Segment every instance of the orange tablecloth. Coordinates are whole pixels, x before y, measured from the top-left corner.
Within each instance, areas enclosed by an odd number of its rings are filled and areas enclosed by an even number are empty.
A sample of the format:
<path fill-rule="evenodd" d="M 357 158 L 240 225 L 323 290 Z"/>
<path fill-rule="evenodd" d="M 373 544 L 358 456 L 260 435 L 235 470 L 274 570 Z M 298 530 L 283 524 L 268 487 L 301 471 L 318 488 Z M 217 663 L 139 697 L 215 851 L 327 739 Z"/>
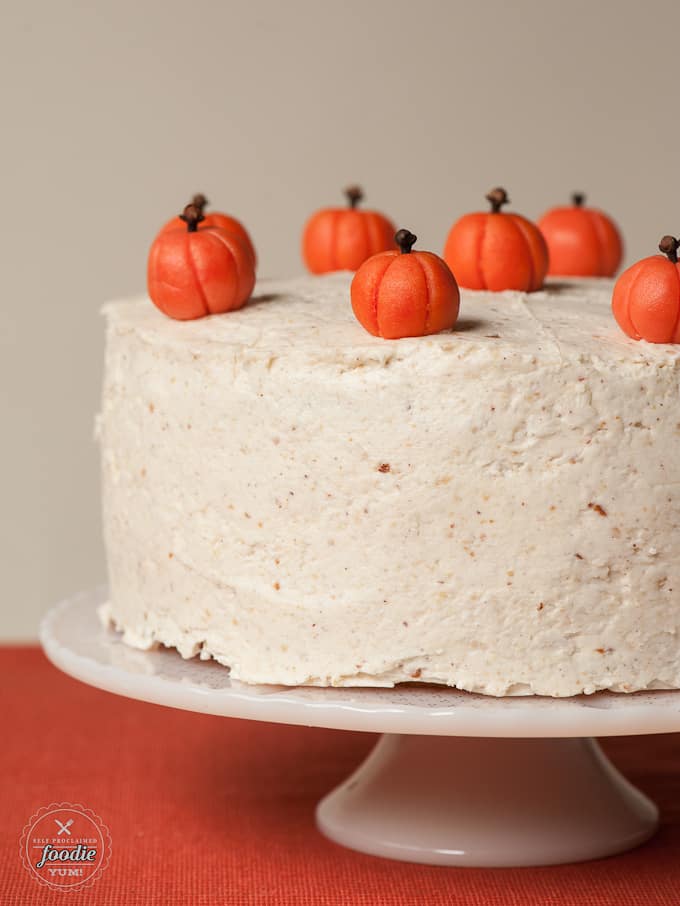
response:
<path fill-rule="evenodd" d="M 604 746 L 617 765 L 661 806 L 663 826 L 656 837 L 642 848 L 620 857 L 575 866 L 506 870 L 447 869 L 398 863 L 353 853 L 326 840 L 314 828 L 314 806 L 320 797 L 346 776 L 371 748 L 373 735 L 292 727 L 226 719 L 176 711 L 120 698 L 82 685 L 53 669 L 36 648 L 0 648 L 0 700 L 3 732 L 0 741 L 0 904 L 23 906 L 57 903 L 206 906 L 210 904 L 414 904 L 470 906 L 579 906 L 680 904 L 680 735 L 613 739 Z M 70 893 L 46 891 L 28 873 L 19 859 L 19 840 L 24 824 L 39 807 L 62 801 L 80 803 L 98 813 L 110 829 L 114 851 L 109 868 L 91 889 Z"/>

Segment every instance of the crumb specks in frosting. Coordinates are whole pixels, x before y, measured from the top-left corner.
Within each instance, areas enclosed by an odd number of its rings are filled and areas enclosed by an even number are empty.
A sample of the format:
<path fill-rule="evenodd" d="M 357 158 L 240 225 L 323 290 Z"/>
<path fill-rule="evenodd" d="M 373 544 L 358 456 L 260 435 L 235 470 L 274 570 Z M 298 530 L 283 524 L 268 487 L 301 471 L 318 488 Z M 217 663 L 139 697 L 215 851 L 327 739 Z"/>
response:
<path fill-rule="evenodd" d="M 544 602 L 542 601 L 538 603 L 536 608 L 539 612 L 543 610 L 544 608 Z"/>
<path fill-rule="evenodd" d="M 592 502 L 588 502 L 588 508 L 596 513 L 602 517 L 606 517 L 608 515 L 607 512 L 600 504 Z"/>
<path fill-rule="evenodd" d="M 381 463 L 378 467 L 378 472 L 383 473 L 383 474 L 391 472 L 391 467 L 389 463 Z"/>

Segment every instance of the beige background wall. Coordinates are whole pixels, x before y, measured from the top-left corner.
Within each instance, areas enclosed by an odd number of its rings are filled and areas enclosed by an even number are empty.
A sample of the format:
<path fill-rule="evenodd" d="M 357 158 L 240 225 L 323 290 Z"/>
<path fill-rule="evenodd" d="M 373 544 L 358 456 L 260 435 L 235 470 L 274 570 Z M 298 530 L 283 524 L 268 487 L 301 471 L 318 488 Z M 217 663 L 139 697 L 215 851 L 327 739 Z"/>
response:
<path fill-rule="evenodd" d="M 677 4 L 669 2 L 521 2 L 369 2 L 207 2 L 122 0 L 90 3 L 31 1 L 5 5 L 0 41 L 2 109 L 2 314 L 0 318 L 0 478 L 2 486 L 0 637 L 34 637 L 38 618 L 51 601 L 103 579 L 104 567 L 99 531 L 97 455 L 91 436 L 102 362 L 101 301 L 142 289 L 147 248 L 156 227 L 197 189 L 245 220 L 256 238 L 263 274 L 281 275 L 299 272 L 298 239 L 302 222 L 316 205 L 337 202 L 342 185 L 360 180 L 373 203 L 421 236 L 421 245 L 440 250 L 449 224 L 495 184 L 505 184 L 517 209 L 533 217 L 577 187 L 618 217 L 628 241 L 629 259 L 653 252 L 660 234 L 680 230 L 676 176 L 679 150 Z"/>

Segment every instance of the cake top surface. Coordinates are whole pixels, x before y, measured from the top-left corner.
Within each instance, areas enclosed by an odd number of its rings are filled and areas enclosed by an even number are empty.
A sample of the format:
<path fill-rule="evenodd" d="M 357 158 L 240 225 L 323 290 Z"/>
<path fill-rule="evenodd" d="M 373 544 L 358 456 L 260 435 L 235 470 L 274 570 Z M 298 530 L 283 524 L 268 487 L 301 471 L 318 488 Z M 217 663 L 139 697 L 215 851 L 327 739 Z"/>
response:
<path fill-rule="evenodd" d="M 373 337 L 362 328 L 353 315 L 350 302 L 351 273 L 341 272 L 322 276 L 259 280 L 250 303 L 237 311 L 190 321 L 176 321 L 165 316 L 145 297 L 107 303 L 103 309 L 114 329 L 135 331 L 144 341 L 192 349 L 226 345 L 279 353 L 307 355 L 316 360 L 338 359 L 365 362 L 409 358 L 426 350 L 434 359 L 452 353 L 464 358 L 525 359 L 535 364 L 596 360 L 606 364 L 629 363 L 642 369 L 680 365 L 680 346 L 651 344 L 626 338 L 610 313 L 613 281 L 601 279 L 549 280 L 544 290 L 529 294 L 511 291 L 501 293 L 461 291 L 460 317 L 454 329 L 425 337 L 386 340 Z"/>

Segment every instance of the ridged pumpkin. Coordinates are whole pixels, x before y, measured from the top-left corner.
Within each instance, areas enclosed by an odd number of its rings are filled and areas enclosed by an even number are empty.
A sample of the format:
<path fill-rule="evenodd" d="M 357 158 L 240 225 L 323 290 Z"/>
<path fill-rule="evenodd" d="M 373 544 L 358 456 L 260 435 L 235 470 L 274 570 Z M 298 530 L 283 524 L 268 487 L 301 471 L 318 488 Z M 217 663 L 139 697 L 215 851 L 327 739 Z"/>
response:
<path fill-rule="evenodd" d="M 573 193 L 571 206 L 555 207 L 544 214 L 537 224 L 545 238 L 549 253 L 549 275 L 591 277 L 612 277 L 620 266 L 623 255 L 623 244 L 620 232 L 612 219 L 602 211 L 585 206 L 585 196 L 581 193 Z"/>
<path fill-rule="evenodd" d="M 379 252 L 394 248 L 395 227 L 387 217 L 376 211 L 358 209 L 358 205 L 364 196 L 362 190 L 355 186 L 344 190 L 349 203 L 346 208 L 325 208 L 314 213 L 304 227 L 302 242 L 302 255 L 305 265 L 312 274 L 319 274 L 341 270 L 355 271 L 370 257 Z"/>
<path fill-rule="evenodd" d="M 354 314 L 365 329 L 375 336 L 391 339 L 429 335 L 453 327 L 458 317 L 460 297 L 456 280 L 444 260 L 435 254 L 427 251 L 411 251 L 417 237 L 407 230 L 399 230 L 394 238 L 400 249 L 382 252 L 370 257 L 357 271 L 351 285 L 351 301 Z"/>
<path fill-rule="evenodd" d="M 239 237 L 219 227 L 202 225 L 203 217 L 195 206 L 188 205 L 178 220 L 179 226 L 161 231 L 152 244 L 148 258 L 147 279 L 149 297 L 163 313 L 177 320 L 189 320 L 237 309 L 243 306 L 251 294 L 255 283 L 255 272 L 251 253 Z"/>
<path fill-rule="evenodd" d="M 651 343 L 680 343 L 680 265 L 678 261 L 678 250 L 680 242 L 672 236 L 664 236 L 659 243 L 659 248 L 663 255 L 655 255 L 642 259 L 624 271 L 615 284 L 612 300 L 612 310 L 617 323 L 628 336 L 636 340 L 643 339 Z"/>
<path fill-rule="evenodd" d="M 452 227 L 445 245 L 444 258 L 455 275 L 460 286 L 468 289 L 497 291 L 514 290 L 529 292 L 541 289 L 548 267 L 548 251 L 544 238 L 535 224 L 519 214 L 502 212 L 502 207 L 510 201 L 504 189 L 496 187 L 486 195 L 492 210 L 464 215 Z"/>

